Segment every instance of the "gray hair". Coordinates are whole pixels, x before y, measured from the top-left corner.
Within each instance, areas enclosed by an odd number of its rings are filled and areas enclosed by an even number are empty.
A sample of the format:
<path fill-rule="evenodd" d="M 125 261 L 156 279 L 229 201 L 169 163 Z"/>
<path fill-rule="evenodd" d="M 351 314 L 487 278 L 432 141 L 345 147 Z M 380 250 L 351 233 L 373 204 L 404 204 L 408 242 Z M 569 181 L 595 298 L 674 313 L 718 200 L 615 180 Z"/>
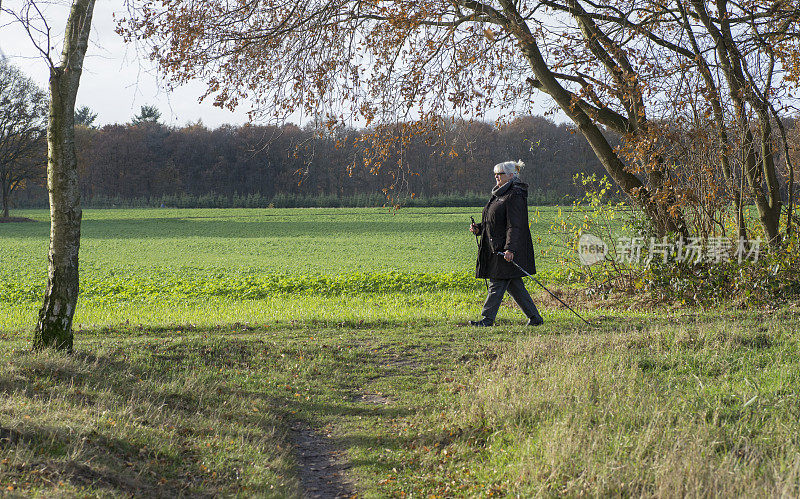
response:
<path fill-rule="evenodd" d="M 493 169 L 494 173 L 501 173 L 510 174 L 518 178 L 520 170 L 526 165 L 520 160 L 516 161 L 508 161 L 496 164 Z"/>

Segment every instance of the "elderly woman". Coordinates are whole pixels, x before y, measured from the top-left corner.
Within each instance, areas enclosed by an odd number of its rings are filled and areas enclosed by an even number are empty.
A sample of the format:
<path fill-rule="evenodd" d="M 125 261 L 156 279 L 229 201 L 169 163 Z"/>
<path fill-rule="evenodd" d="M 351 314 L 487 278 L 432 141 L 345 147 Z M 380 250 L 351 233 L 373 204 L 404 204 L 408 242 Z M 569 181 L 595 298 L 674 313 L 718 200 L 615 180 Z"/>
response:
<path fill-rule="evenodd" d="M 531 274 L 535 273 L 535 261 L 532 241 L 528 223 L 527 200 L 528 186 L 519 179 L 519 169 L 525 165 L 520 161 L 516 162 L 509 161 L 494 165 L 494 176 L 497 183 L 492 190 L 492 196 L 483 210 L 481 223 L 470 225 L 469 230 L 480 236 L 479 253 L 477 263 L 476 277 L 489 279 L 488 294 L 482 310 L 482 318 L 477 321 L 470 321 L 470 325 L 487 327 L 493 325 L 505 291 L 509 293 L 528 318 L 528 326 L 538 326 L 544 322 L 523 282 L 522 278 L 525 274 L 512 261 Z"/>

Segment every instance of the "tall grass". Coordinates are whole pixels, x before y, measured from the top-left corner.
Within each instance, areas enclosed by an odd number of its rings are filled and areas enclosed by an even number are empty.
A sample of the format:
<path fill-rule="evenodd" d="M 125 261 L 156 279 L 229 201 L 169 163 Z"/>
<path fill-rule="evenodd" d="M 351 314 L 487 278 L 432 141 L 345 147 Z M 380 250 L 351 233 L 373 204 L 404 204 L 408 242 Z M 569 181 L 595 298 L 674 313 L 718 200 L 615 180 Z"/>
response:
<path fill-rule="evenodd" d="M 235 380 L 235 370 L 250 365 L 251 357 L 241 358 L 217 341 L 199 343 L 174 341 L 137 344 L 109 341 L 82 345 L 73 356 L 50 352 L 35 354 L 3 349 L 0 376 L 0 443 L 0 482 L 5 493 L 33 496 L 141 496 L 252 495 L 277 497 L 297 494 L 297 482 L 293 477 L 293 457 L 278 412 L 271 410 L 269 401 L 251 392 L 255 388 Z M 225 362 L 217 361 L 224 350 Z"/>
<path fill-rule="evenodd" d="M 669 326 L 611 331 L 597 335 L 574 337 L 544 336 L 521 340 L 494 361 L 479 370 L 449 423 L 489 430 L 482 452 L 486 457 L 482 478 L 516 494 L 584 496 L 701 496 L 742 497 L 795 496 L 800 492 L 800 436 L 798 432 L 800 352 L 793 327 L 772 320 L 759 328 L 751 321 L 739 326 L 721 320 L 703 325 Z"/>

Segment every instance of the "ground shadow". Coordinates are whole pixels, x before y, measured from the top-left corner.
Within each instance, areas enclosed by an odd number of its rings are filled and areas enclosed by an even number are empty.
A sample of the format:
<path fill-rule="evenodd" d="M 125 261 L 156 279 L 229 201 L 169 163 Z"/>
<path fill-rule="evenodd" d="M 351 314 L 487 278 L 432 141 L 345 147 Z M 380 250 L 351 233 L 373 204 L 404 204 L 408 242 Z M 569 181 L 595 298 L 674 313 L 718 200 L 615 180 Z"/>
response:
<path fill-rule="evenodd" d="M 211 479 L 193 443 L 193 437 L 208 436 L 208 425 L 188 426 L 179 430 L 181 441 L 173 452 L 147 448 L 137 441 L 115 436 L 101 430 L 102 422 L 92 422 L 76 430 L 74 421 L 61 426 L 37 422 L 30 425 L 21 424 L 0 426 L 0 448 L 13 448 L 15 453 L 41 456 L 41 458 L 11 465 L 3 473 L 5 482 L 25 482 L 34 487 L 45 487 L 61 481 L 102 494 L 156 497 L 174 497 L 178 496 L 209 497 L 230 488 L 230 483 L 239 474 L 235 469 L 220 468 Z M 153 372 L 127 362 L 122 351 L 119 358 L 77 350 L 67 362 L 35 363 L 35 354 L 20 351 L 14 355 L 26 366 L 11 376 L 0 376 L 0 394 L 29 398 L 45 404 L 61 390 L 79 389 L 61 398 L 76 408 L 76 413 L 96 405 L 95 395 L 84 392 L 109 390 L 117 400 L 148 400 L 165 414 L 177 414 L 179 420 L 194 421 L 204 418 L 211 422 L 214 408 L 199 394 L 189 392 L 165 393 L 153 390 L 150 383 L 142 382 L 153 376 Z M 272 432 L 283 436 L 286 432 L 265 423 L 259 415 L 233 414 L 236 425 L 255 433 Z M 129 410 L 141 431 L 156 427 L 165 421 L 148 421 L 134 405 Z M 50 389 L 41 388 L 45 381 L 52 383 Z M 80 455 L 80 461 L 73 460 L 71 455 Z M 240 394 L 256 398 L 259 394 Z M 247 439 L 245 431 L 240 436 Z M 181 370 L 173 370 L 176 376 Z"/>

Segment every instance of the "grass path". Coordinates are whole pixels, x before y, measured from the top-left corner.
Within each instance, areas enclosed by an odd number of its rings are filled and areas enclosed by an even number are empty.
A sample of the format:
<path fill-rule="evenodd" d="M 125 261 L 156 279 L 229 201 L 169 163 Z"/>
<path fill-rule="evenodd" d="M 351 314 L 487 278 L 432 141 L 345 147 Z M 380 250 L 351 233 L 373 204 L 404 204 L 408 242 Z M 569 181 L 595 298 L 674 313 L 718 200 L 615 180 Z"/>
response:
<path fill-rule="evenodd" d="M 22 495 L 193 496 L 233 495 L 275 497 L 348 495 L 351 491 L 366 497 L 404 496 L 569 495 L 683 495 L 794 496 L 800 494 L 800 325 L 794 307 L 774 311 L 728 312 L 681 311 L 670 315 L 635 316 L 608 310 L 600 328 L 588 330 L 576 320 L 557 316 L 544 327 L 533 329 L 507 322 L 489 330 L 427 323 L 322 325 L 303 322 L 194 328 L 115 328 L 82 332 L 73 357 L 50 353 L 30 354 L 18 333 L 0 341 L 0 489 Z"/>

